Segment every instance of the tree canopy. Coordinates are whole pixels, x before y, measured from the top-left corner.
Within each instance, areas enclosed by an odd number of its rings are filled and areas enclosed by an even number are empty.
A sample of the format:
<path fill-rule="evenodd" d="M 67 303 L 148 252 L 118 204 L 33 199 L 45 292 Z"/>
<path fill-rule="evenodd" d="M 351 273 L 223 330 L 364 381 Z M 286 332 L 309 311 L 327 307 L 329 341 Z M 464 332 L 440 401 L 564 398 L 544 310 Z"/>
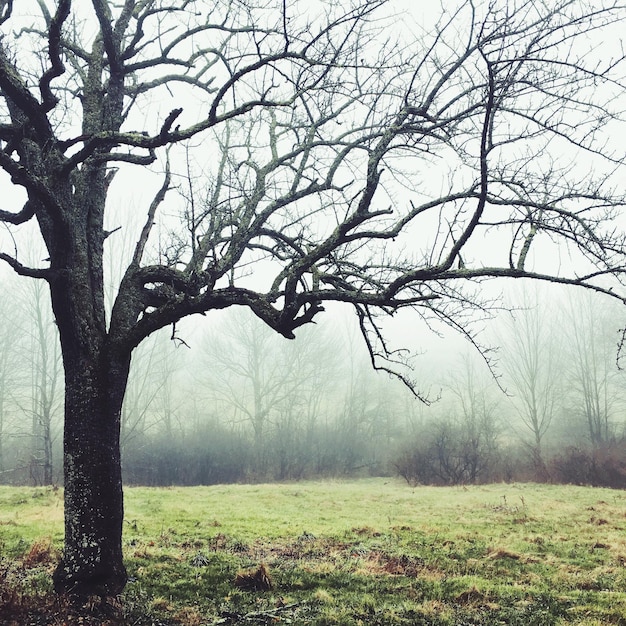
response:
<path fill-rule="evenodd" d="M 382 39 L 381 28 L 392 29 L 399 15 L 390 16 L 387 1 L 333 4 L 216 2 L 208 10 L 193 2 L 96 2 L 80 11 L 65 0 L 53 9 L 40 1 L 37 19 L 5 4 L 0 79 L 5 102 L 1 165 L 29 197 L 22 209 L 0 213 L 3 222 L 14 225 L 36 218 L 49 248 L 68 249 L 73 212 L 86 211 L 81 195 L 90 185 L 88 171 L 106 168 L 99 195 L 107 194 L 122 163 L 165 170 L 163 182 L 150 205 L 113 309 L 111 329 L 125 345 L 135 346 L 150 333 L 189 314 L 237 303 L 246 305 L 277 331 L 291 338 L 296 327 L 313 319 L 325 300 L 355 304 L 364 322 L 372 322 L 371 307 L 413 307 L 455 323 L 458 310 L 472 303 L 459 288 L 466 279 L 496 276 L 533 276 L 603 288 L 596 278 L 622 268 L 623 234 L 613 224 L 624 197 L 614 174 L 624 155 L 611 137 L 622 122 L 620 49 L 597 49 L 623 6 L 602 2 L 595 8 L 566 0 L 550 8 L 530 0 L 511 4 L 461 2 L 445 11 L 431 32 L 416 33 L 415 41 Z M 171 236 L 155 235 L 154 225 L 173 188 L 183 197 Z M 90 209 L 90 252 L 99 266 L 105 237 L 103 200 Z M 5 252 L 1 256 L 19 273 L 51 279 L 63 269 L 51 254 L 49 266 L 25 267 L 18 256 Z M 530 253 L 542 245 L 582 255 L 590 264 L 552 263 Z M 263 280 L 248 280 L 252 266 L 266 264 Z M 167 160 L 163 147 L 184 146 Z M 59 198 L 61 183 L 68 183 L 67 197 Z M 191 177 L 191 186 L 171 177 Z"/>

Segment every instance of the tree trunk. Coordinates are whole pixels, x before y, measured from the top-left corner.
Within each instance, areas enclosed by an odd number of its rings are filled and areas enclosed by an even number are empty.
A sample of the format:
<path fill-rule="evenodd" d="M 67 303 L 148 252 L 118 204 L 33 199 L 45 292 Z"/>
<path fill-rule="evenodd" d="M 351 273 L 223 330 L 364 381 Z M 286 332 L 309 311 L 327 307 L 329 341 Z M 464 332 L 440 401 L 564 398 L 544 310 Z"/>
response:
<path fill-rule="evenodd" d="M 53 485 L 53 462 L 52 439 L 51 420 L 53 416 L 49 415 L 47 420 L 44 425 L 43 434 L 44 455 L 43 460 L 43 479 L 45 485 Z"/>
<path fill-rule="evenodd" d="M 544 459 L 542 441 L 542 437 L 538 429 L 535 432 L 535 440 L 531 450 L 533 464 L 536 476 L 536 480 L 543 483 L 548 482 L 550 478 L 549 472 Z"/>
<path fill-rule="evenodd" d="M 130 357 L 114 358 L 104 348 L 94 364 L 93 353 L 88 357 L 71 359 L 65 354 L 66 386 L 64 442 L 65 506 L 65 545 L 63 557 L 53 576 L 55 591 L 82 598 L 94 595 L 101 597 L 116 596 L 123 590 L 128 577 L 122 559 L 123 500 L 120 446 L 120 427 L 121 407 L 128 376 Z"/>

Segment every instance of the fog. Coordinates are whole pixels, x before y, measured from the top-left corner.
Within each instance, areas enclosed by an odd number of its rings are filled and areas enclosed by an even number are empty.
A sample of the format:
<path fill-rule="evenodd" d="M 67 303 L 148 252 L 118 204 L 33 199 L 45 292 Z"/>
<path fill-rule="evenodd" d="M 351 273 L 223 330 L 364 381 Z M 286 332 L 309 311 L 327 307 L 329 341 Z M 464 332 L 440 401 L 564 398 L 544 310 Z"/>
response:
<path fill-rule="evenodd" d="M 456 330 L 437 317 L 427 318 L 403 309 L 378 320 L 395 355 L 395 367 L 413 389 L 399 379 L 374 369 L 353 310 L 334 303 L 325 304 L 326 312 L 296 331 L 296 340 L 286 340 L 241 307 L 191 317 L 152 335 L 135 350 L 122 416 L 121 439 L 125 484 L 169 485 L 294 480 L 322 477 L 402 476 L 410 483 L 458 484 L 507 480 L 539 480 L 626 486 L 626 394 L 624 373 L 619 367 L 621 330 L 625 325 L 623 307 L 607 297 L 554 284 L 539 286 L 530 281 L 500 280 L 477 283 L 476 300 L 494 305 L 462 314 Z M 2 279 L 7 296 L 0 301 L 0 482 L 8 484 L 62 484 L 63 374 L 57 331 L 44 284 L 17 277 L 3 267 Z M 114 197 L 106 226 L 113 232 L 104 269 L 109 312 L 145 216 L 133 208 L 148 203 L 158 176 L 143 171 L 141 186 L 123 171 L 117 180 L 124 195 Z M 532 259 L 556 274 L 570 252 L 541 239 L 533 244 Z M 486 266 L 509 253 L 509 241 L 497 247 L 478 236 L 466 251 Z M 21 232 L 24 260 L 35 267 L 47 254 L 31 233 Z M 247 279 L 255 288 L 274 276 L 257 266 Z M 159 226 L 168 231 L 168 213 Z M 422 244 L 436 248 L 436 239 Z M 4 233 L 9 247 L 15 240 Z M 246 285 L 245 271 L 239 278 Z"/>
<path fill-rule="evenodd" d="M 392 342 L 412 350 L 398 356 L 419 397 L 398 379 L 373 369 L 353 312 L 333 306 L 315 323 L 300 328 L 294 341 L 280 337 L 243 308 L 213 312 L 156 334 L 135 351 L 122 420 L 123 469 L 127 484 L 167 485 L 296 480 L 321 477 L 402 476 L 410 483 L 458 484 L 508 480 L 564 481 L 624 486 L 623 463 L 626 455 L 624 407 L 626 399 L 624 372 L 618 367 L 620 328 L 624 326 L 623 309 L 607 298 L 570 288 L 512 281 L 504 285 L 502 307 L 476 321 L 476 340 L 402 316 L 392 319 Z M 44 290 L 38 282 L 4 276 L 13 297 L 0 303 L 0 480 L 9 484 L 62 484 L 62 453 L 63 378 L 56 329 Z"/>

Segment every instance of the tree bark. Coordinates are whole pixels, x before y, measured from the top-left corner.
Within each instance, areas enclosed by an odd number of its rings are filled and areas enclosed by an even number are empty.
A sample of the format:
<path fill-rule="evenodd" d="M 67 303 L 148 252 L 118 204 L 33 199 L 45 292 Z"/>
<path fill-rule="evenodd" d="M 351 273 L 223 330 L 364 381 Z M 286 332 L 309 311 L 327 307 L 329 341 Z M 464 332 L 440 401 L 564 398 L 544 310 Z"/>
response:
<path fill-rule="evenodd" d="M 55 591 L 82 598 L 94 595 L 101 597 L 116 596 L 123 590 L 128 577 L 122 559 L 123 500 L 120 446 L 120 429 L 121 407 L 128 376 L 130 356 L 115 357 L 104 347 L 95 363 L 79 354 L 73 359 L 66 356 L 66 394 L 64 440 L 65 502 L 65 545 L 63 557 L 53 576 Z"/>
<path fill-rule="evenodd" d="M 51 260 L 54 267 L 59 267 L 58 279 L 50 282 L 52 305 L 58 328 L 65 374 L 64 444 L 63 460 L 64 470 L 65 539 L 63 556 L 53 576 L 55 590 L 80 601 L 91 596 L 103 598 L 119 595 L 126 584 L 127 576 L 122 557 L 123 500 L 120 444 L 121 410 L 129 375 L 131 347 L 122 348 L 111 337 L 107 329 L 103 292 L 102 267 L 102 233 L 100 216 L 105 195 L 100 187 L 102 174 L 97 173 L 91 179 L 92 196 L 82 195 L 84 202 L 78 205 L 75 231 L 60 245 L 52 246 Z"/>

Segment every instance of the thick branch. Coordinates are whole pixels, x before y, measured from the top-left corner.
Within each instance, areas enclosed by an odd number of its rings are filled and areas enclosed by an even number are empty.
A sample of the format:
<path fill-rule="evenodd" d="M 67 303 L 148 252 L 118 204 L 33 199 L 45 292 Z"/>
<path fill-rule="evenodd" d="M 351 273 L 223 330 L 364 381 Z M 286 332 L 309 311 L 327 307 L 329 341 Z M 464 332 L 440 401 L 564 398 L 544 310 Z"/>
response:
<path fill-rule="evenodd" d="M 0 5 L 0 25 L 4 24 L 8 20 L 9 20 L 12 14 L 13 6 L 13 0 L 7 0 Z"/>
<path fill-rule="evenodd" d="M 32 94 L 27 87 L 14 63 L 10 61 L 6 54 L 5 49 L 0 39 L 0 92 L 9 99 L 11 104 L 19 109 L 23 116 L 30 122 L 37 133 L 40 141 L 54 141 L 53 132 L 48 120 L 38 101 Z M 13 122 L 18 125 L 22 125 L 24 120 L 13 117 Z"/>
<path fill-rule="evenodd" d="M 19 275 L 27 277 L 50 280 L 55 276 L 55 271 L 48 269 L 31 268 L 22 264 L 15 258 L 5 253 L 0 253 L 0 260 L 4 261 Z"/>
<path fill-rule="evenodd" d="M 48 25 L 48 53 L 51 64 L 51 66 L 42 76 L 39 83 L 40 90 L 42 97 L 42 107 L 44 112 L 47 112 L 54 108 L 58 101 L 57 97 L 51 92 L 50 86 L 53 79 L 60 76 L 64 73 L 65 69 L 64 65 L 61 59 L 61 29 L 65 21 L 69 17 L 71 6 L 71 0 L 60 0 L 57 8 L 57 12 Z"/>
<path fill-rule="evenodd" d="M 13 213 L 8 211 L 0 210 L 0 221 L 3 222 L 18 225 L 29 221 L 35 214 L 35 205 L 32 201 L 27 201 L 18 213 Z"/>
<path fill-rule="evenodd" d="M 6 171 L 11 177 L 12 182 L 25 188 L 29 195 L 40 200 L 43 206 L 54 216 L 58 218 L 62 218 L 64 214 L 63 209 L 46 183 L 27 168 L 9 157 L 4 151 L 0 150 L 0 167 Z M 18 215 L 23 215 L 27 205 L 24 208 Z M 31 205 L 27 211 L 35 210 Z M 3 221 L 11 222 L 10 218 Z"/>
<path fill-rule="evenodd" d="M 112 74 L 122 74 L 122 66 L 120 58 L 118 40 L 120 33 L 115 36 L 111 23 L 112 21 L 111 9 L 107 0 L 91 0 L 100 26 L 105 49 L 111 70 Z"/>

